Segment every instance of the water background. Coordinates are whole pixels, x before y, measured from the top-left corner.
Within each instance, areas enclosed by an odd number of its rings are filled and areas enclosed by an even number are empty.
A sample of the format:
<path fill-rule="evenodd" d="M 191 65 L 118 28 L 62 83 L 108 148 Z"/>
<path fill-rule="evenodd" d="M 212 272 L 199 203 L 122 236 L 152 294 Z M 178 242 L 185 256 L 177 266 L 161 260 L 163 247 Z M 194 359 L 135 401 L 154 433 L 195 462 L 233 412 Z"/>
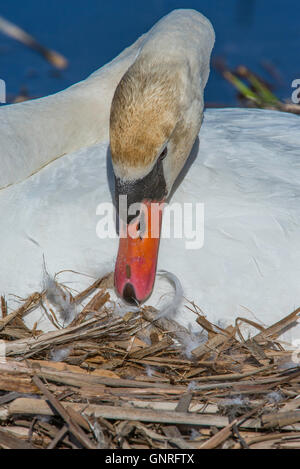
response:
<path fill-rule="evenodd" d="M 8 94 L 13 95 L 17 94 L 23 85 L 27 88 L 30 96 L 43 96 L 60 90 L 84 78 L 96 69 L 108 62 L 150 28 L 160 18 L 175 8 L 193 8 L 205 14 L 212 22 L 216 32 L 216 44 L 212 57 L 223 57 L 231 68 L 243 63 L 276 85 L 276 94 L 282 99 L 291 99 L 291 82 L 296 78 L 300 78 L 300 0 L 149 0 L 145 1 L 131 0 L 0 0 L 0 14 L 23 28 L 39 40 L 41 44 L 61 52 L 69 61 L 68 69 L 60 73 L 55 72 L 47 62 L 36 53 L 22 45 L 0 34 L 0 77 L 6 81 Z M 237 105 L 236 94 L 233 88 L 219 74 L 216 70 L 212 69 L 211 76 L 206 91 L 206 101 L 220 105 Z M 277 78 L 271 77 L 261 64 L 271 62 L 279 73 Z"/>

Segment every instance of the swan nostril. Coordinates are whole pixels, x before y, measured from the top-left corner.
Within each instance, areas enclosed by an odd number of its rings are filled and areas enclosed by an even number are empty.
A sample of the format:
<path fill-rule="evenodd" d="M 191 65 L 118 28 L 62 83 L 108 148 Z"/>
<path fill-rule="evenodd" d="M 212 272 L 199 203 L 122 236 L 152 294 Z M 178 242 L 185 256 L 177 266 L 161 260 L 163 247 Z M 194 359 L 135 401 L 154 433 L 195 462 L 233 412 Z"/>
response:
<path fill-rule="evenodd" d="M 130 265 L 127 264 L 126 267 L 126 278 L 129 279 L 131 278 L 131 269 Z"/>
<path fill-rule="evenodd" d="M 131 304 L 137 305 L 139 303 L 137 299 L 136 298 L 135 291 L 133 286 L 131 283 L 127 283 L 123 291 L 123 297 L 125 301 Z"/>

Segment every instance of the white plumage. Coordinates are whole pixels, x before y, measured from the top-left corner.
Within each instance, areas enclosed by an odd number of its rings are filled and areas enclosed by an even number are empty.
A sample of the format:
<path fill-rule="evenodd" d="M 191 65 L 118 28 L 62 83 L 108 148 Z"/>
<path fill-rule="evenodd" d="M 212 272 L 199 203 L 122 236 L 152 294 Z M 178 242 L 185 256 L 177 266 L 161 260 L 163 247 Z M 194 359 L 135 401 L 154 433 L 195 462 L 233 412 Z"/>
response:
<path fill-rule="evenodd" d="M 185 250 L 185 239 L 161 239 L 158 268 L 171 272 L 181 280 L 185 298 L 195 302 L 212 321 L 225 323 L 239 316 L 255 318 L 265 324 L 273 323 L 300 305 L 299 281 L 300 277 L 300 166 L 299 149 L 300 145 L 299 118 L 293 115 L 270 111 L 238 109 L 206 110 L 201 131 L 188 163 L 189 168 L 174 194 L 171 202 L 201 202 L 205 207 L 204 246 L 197 250 Z M 1 218 L 0 239 L 0 293 L 5 294 L 11 308 L 17 304 L 11 294 L 25 297 L 42 287 L 43 275 L 43 255 L 51 275 L 66 268 L 96 277 L 105 269 L 112 270 L 117 250 L 118 239 L 98 239 L 95 228 L 100 217 L 95 214 L 98 204 L 111 201 L 112 168 L 107 153 L 109 106 L 116 85 L 137 54 L 145 35 L 110 64 L 94 74 L 85 81 L 61 93 L 45 99 L 3 108 L 0 113 L 1 163 L 0 186 L 0 214 Z M 158 276 L 153 293 L 148 302 L 154 306 L 160 305 L 162 295 L 173 291 L 167 279 Z M 72 286 L 84 287 L 91 279 L 70 273 L 65 276 Z M 177 313 L 177 319 L 185 325 L 195 318 L 185 307 L 185 300 Z M 295 327 L 289 337 L 296 338 L 299 333 Z M 41 319 L 43 312 L 38 312 L 31 320 Z"/>

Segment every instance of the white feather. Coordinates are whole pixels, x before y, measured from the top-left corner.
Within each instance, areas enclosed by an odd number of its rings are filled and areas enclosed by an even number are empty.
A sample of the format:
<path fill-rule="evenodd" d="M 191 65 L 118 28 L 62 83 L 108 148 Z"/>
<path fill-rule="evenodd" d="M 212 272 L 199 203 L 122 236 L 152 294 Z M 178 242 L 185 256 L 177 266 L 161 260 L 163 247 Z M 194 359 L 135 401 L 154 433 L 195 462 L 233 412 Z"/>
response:
<path fill-rule="evenodd" d="M 68 291 L 63 290 L 59 285 L 54 278 L 50 276 L 45 267 L 44 271 L 43 284 L 43 290 L 45 290 L 46 296 L 48 300 L 52 305 L 56 307 L 60 317 L 66 325 L 73 320 L 76 314 L 76 305 L 71 302 L 71 296 Z"/>
<path fill-rule="evenodd" d="M 152 377 L 154 372 L 154 369 L 148 365 L 146 365 L 146 373 L 148 377 Z"/>
<path fill-rule="evenodd" d="M 193 391 L 197 389 L 197 383 L 195 381 L 191 381 L 188 386 L 188 391 Z"/>
<path fill-rule="evenodd" d="M 55 362 L 61 362 L 65 360 L 69 355 L 71 351 L 71 347 L 65 347 L 67 348 L 62 348 L 52 349 L 50 355 L 50 359 Z"/>
<path fill-rule="evenodd" d="M 277 391 L 273 391 L 269 393 L 268 393 L 266 397 L 269 402 L 275 404 L 281 402 L 284 398 L 284 397 L 281 392 Z"/>
<path fill-rule="evenodd" d="M 180 307 L 181 307 L 183 299 L 183 289 L 180 281 L 177 276 L 170 272 L 163 270 L 159 270 L 156 275 L 166 278 L 173 288 L 174 290 L 174 295 L 171 301 L 167 301 L 164 305 L 159 308 L 158 318 L 164 317 L 173 318 Z"/>

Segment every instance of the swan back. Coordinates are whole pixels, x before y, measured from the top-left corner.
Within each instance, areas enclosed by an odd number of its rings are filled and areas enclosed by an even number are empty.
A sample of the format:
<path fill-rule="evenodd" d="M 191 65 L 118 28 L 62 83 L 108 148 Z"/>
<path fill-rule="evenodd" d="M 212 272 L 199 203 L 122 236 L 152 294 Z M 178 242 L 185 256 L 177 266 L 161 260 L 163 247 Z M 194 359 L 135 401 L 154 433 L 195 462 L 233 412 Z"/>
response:
<path fill-rule="evenodd" d="M 0 181 L 0 189 L 25 179 L 55 159 L 84 147 L 108 140 L 109 130 L 109 117 L 111 101 L 116 87 L 122 76 L 135 59 L 143 39 L 143 35 L 130 47 L 126 49 L 111 62 L 92 74 L 86 79 L 74 85 L 63 91 L 47 97 L 16 104 L 4 106 L 0 110 L 0 160 L 1 164 Z"/>
<path fill-rule="evenodd" d="M 55 159 L 84 147 L 109 140 L 109 120 L 111 103 L 116 87 L 125 73 L 142 51 L 142 57 L 151 54 L 155 49 L 157 57 L 167 61 L 174 61 L 181 54 L 186 54 L 187 46 L 190 51 L 189 60 L 192 67 L 197 66 L 197 55 L 209 54 L 214 40 L 214 33 L 210 22 L 201 14 L 193 10 L 175 10 L 161 20 L 146 34 L 142 36 L 130 47 L 126 49 L 111 62 L 94 73 L 85 80 L 63 91 L 48 97 L 17 104 L 5 106 L 0 110 L 0 138 L 1 142 L 0 155 L 1 168 L 0 177 L 0 189 L 25 179 Z M 209 66 L 205 61 L 201 63 L 198 64 L 204 68 L 201 72 L 203 79 L 196 87 L 203 90 L 209 73 Z"/>

